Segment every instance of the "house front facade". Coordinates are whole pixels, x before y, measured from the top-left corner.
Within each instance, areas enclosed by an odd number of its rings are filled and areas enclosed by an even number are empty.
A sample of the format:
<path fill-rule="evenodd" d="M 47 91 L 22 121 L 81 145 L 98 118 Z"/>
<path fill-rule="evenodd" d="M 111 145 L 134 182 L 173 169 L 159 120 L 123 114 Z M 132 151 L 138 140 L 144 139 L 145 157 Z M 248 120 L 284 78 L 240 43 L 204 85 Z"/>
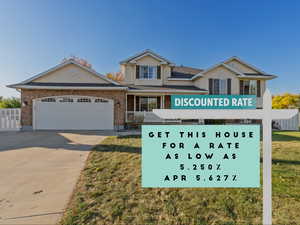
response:
<path fill-rule="evenodd" d="M 276 76 L 268 74 L 252 65 L 248 64 L 237 57 L 232 57 L 207 69 L 200 69 L 176 65 L 167 59 L 150 50 L 146 50 L 120 62 L 121 71 L 124 77 L 123 81 L 117 82 L 112 80 L 90 68 L 82 65 L 74 60 L 70 59 L 44 72 L 17 84 L 7 86 L 20 90 L 22 103 L 21 114 L 21 124 L 24 129 L 40 130 L 44 129 L 67 130 L 104 130 L 121 129 L 127 126 L 148 123 L 182 123 L 186 122 L 203 123 L 203 121 L 169 121 L 163 120 L 152 113 L 153 109 L 162 108 L 170 108 L 170 96 L 174 94 L 187 95 L 199 94 L 204 95 L 210 94 L 219 95 L 235 94 L 248 95 L 257 95 L 257 108 L 262 107 L 262 96 L 266 88 L 267 81 L 275 78 Z"/>

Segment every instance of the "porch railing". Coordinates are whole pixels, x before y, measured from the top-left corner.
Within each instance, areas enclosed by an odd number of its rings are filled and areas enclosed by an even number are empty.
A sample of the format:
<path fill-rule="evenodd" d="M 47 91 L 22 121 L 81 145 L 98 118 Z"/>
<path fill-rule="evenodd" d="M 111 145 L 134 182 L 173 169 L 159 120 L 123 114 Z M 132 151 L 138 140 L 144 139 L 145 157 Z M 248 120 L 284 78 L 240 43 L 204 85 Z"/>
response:
<path fill-rule="evenodd" d="M 152 112 L 148 112 L 144 111 L 145 112 L 137 111 L 126 111 L 126 122 L 131 123 L 160 123 L 171 124 L 176 123 L 174 124 L 187 122 L 189 121 L 183 121 L 179 119 L 162 119 L 156 115 Z M 196 124 L 204 124 L 204 120 L 198 120 Z M 195 124 L 195 121 L 191 121 L 194 122 Z"/>
<path fill-rule="evenodd" d="M 149 112 L 145 111 L 144 112 L 138 111 L 126 111 L 126 122 L 134 122 L 138 123 L 149 122 L 163 122 L 166 120 L 159 118 L 161 117 L 156 116 L 153 112 Z"/>
<path fill-rule="evenodd" d="M 261 97 L 257 97 L 257 101 L 256 104 L 258 108 L 262 108 L 263 104 L 263 98 Z"/>

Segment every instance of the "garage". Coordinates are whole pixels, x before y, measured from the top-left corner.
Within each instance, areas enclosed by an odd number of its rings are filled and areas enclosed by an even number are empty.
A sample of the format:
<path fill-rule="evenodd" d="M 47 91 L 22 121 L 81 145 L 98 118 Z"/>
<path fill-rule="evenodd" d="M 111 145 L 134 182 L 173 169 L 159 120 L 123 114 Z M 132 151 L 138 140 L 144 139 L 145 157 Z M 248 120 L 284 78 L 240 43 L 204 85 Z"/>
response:
<path fill-rule="evenodd" d="M 114 127 L 114 119 L 113 100 L 96 97 L 84 96 L 51 96 L 33 100 L 33 129 L 38 130 L 112 130 Z"/>

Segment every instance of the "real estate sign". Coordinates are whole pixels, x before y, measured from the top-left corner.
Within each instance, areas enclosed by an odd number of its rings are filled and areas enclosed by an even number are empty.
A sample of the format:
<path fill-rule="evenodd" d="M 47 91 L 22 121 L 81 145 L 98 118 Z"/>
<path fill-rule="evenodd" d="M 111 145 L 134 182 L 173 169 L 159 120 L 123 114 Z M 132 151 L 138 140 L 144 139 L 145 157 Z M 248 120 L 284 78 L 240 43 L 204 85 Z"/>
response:
<path fill-rule="evenodd" d="M 260 138 L 260 129 L 259 125 L 160 125 L 156 126 L 150 125 L 144 125 L 142 128 L 142 187 L 260 187 L 260 146 L 259 142 Z"/>
<path fill-rule="evenodd" d="M 230 104 L 226 106 L 221 104 L 210 106 L 197 105 L 179 105 L 175 105 L 175 97 L 173 96 L 171 109 L 154 109 L 153 112 L 162 119 L 177 119 L 181 118 L 190 119 L 262 119 L 263 141 L 263 222 L 261 223 L 271 225 L 272 223 L 272 184 L 271 180 L 272 176 L 272 127 L 271 129 L 272 119 L 288 119 L 298 114 L 298 110 L 288 109 L 290 110 L 272 110 L 272 97 L 270 92 L 267 88 L 263 96 L 263 109 L 255 109 L 254 104 L 250 105 L 250 101 L 246 101 L 249 106 L 236 106 L 230 110 L 225 110 L 231 107 Z M 232 183 L 227 185 L 241 185 L 239 187 L 248 186 L 248 182 L 244 178 L 253 179 L 254 184 L 253 187 L 258 187 L 258 176 L 254 176 L 259 169 L 256 163 L 260 162 L 258 158 L 254 162 L 254 158 L 258 156 L 258 152 L 259 147 L 258 142 L 259 132 L 257 127 L 250 125 L 242 125 L 238 126 L 247 134 L 244 141 L 242 137 L 238 138 L 240 148 L 233 150 L 239 153 L 236 158 L 229 163 L 224 163 L 226 158 L 219 157 L 219 165 L 222 162 L 224 170 L 226 174 L 230 172 L 234 175 L 238 173 L 238 177 L 243 178 L 242 182 L 236 184 Z M 161 159 L 167 151 L 163 151 L 167 144 L 162 144 L 160 140 L 163 136 L 157 133 L 157 140 L 158 144 L 154 143 L 151 138 L 152 134 L 148 137 L 151 127 L 143 127 L 142 170 L 142 186 L 147 187 L 153 187 L 161 185 L 161 181 L 159 176 L 166 175 L 169 172 L 173 172 L 168 166 L 173 166 L 171 164 L 165 167 L 161 166 Z M 220 141 L 214 132 L 231 132 L 234 127 L 224 126 L 225 128 L 214 127 L 212 132 L 203 128 L 208 133 L 213 133 L 206 141 L 214 143 Z M 198 151 L 210 149 L 210 145 L 205 144 L 201 147 L 187 150 L 189 151 Z M 148 159 L 150 152 L 158 157 L 153 156 L 152 167 L 152 173 L 150 170 L 150 165 Z M 219 180 L 220 171 L 216 170 L 217 171 L 212 177 L 210 181 L 214 181 L 216 177 Z M 205 174 L 202 180 L 210 179 L 209 170 Z M 163 174 L 157 171 L 156 167 L 166 171 L 167 173 Z M 176 140 L 173 137 L 169 140 L 178 142 L 182 140 L 177 136 Z M 177 176 L 173 176 L 173 180 L 184 179 L 184 177 Z M 224 152 L 230 154 L 232 150 L 224 148 Z M 189 164 L 189 167 L 185 166 L 179 168 L 186 168 L 188 173 L 191 168 Z M 213 110 L 207 107 L 216 107 L 216 109 L 226 109 L 224 110 Z M 247 161 L 244 156 L 251 153 L 248 152 L 252 152 Z M 213 96 L 199 96 L 199 98 L 208 98 Z M 227 141 L 233 142 L 237 140 L 231 140 L 229 136 Z M 187 139 L 186 144 L 190 145 L 191 142 Z M 252 132 L 253 135 L 251 139 L 249 132 Z M 150 174 L 153 178 L 158 177 L 151 181 Z M 172 180 L 164 176 L 165 180 Z M 250 108 L 252 110 L 239 110 Z M 192 142 L 201 140 L 197 138 Z M 172 131 L 171 126 L 166 126 Z M 190 131 L 195 131 L 193 127 Z M 252 163 L 248 165 L 250 159 Z M 245 167 L 248 171 L 243 171 Z M 242 97 L 246 96 L 237 96 L 237 98 Z M 247 152 L 242 149 L 248 149 Z M 168 138 L 164 140 L 166 143 Z M 175 172 L 179 170 L 177 167 Z M 201 166 L 205 169 L 207 167 Z M 180 153 L 184 152 L 183 149 Z M 178 129 L 175 134 L 179 131 Z"/>
<path fill-rule="evenodd" d="M 196 125 L 190 126 L 142 126 L 142 187 L 260 187 L 259 168 L 259 151 L 260 129 L 258 125 L 216 125 L 202 126 Z M 192 110 L 199 109 L 256 109 L 256 97 L 252 95 L 171 95 L 171 110 L 182 109 Z"/>
<path fill-rule="evenodd" d="M 252 95 L 171 95 L 171 109 L 256 109 L 256 96 Z"/>

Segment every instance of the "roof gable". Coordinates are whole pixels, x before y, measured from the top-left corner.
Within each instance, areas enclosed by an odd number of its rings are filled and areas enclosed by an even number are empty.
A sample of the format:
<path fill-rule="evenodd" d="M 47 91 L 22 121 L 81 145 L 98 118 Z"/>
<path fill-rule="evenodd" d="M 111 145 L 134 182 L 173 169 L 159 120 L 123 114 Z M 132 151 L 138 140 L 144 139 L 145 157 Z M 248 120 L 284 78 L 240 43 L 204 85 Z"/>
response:
<path fill-rule="evenodd" d="M 225 61 L 223 63 L 238 70 L 243 73 L 253 73 L 266 74 L 265 72 L 252 65 L 248 63 L 247 63 L 236 56 L 234 56 Z"/>
<path fill-rule="evenodd" d="M 191 79 L 194 80 L 198 78 L 203 76 L 206 73 L 220 66 L 222 66 L 226 68 L 234 73 L 240 78 L 254 78 L 269 79 L 273 79 L 277 77 L 278 76 L 268 74 L 254 66 L 247 63 L 243 61 L 239 58 L 235 56 L 232 57 L 225 61 L 215 65 L 193 76 Z M 232 62 L 236 63 L 234 64 L 230 63 Z"/>
<path fill-rule="evenodd" d="M 146 50 L 144 50 L 144 51 L 137 54 L 124 60 L 120 62 L 120 64 L 133 63 L 135 63 L 140 59 L 146 56 L 149 56 L 159 61 L 160 63 L 165 64 L 173 64 L 172 62 L 163 57 L 148 49 Z"/>
<path fill-rule="evenodd" d="M 158 59 L 153 57 L 150 55 L 143 55 L 143 56 L 135 60 L 135 63 L 141 65 L 157 65 L 161 64 L 161 60 Z"/>
<path fill-rule="evenodd" d="M 191 79 L 194 75 L 199 73 L 203 71 L 202 69 L 192 68 L 193 67 L 179 66 L 173 66 L 171 70 L 171 77 L 168 78 L 183 79 Z"/>
<path fill-rule="evenodd" d="M 236 75 L 239 76 L 243 76 L 243 74 L 237 70 L 223 63 L 218 63 L 220 64 L 217 64 L 199 73 L 192 77 L 192 81 L 193 80 L 197 79 L 203 76 L 207 73 L 219 67 L 221 67 L 225 68 L 225 69 L 230 71 Z"/>
<path fill-rule="evenodd" d="M 51 82 L 76 83 L 109 83 L 118 85 L 118 83 L 112 80 L 111 80 L 103 75 L 98 73 L 94 70 L 84 66 L 71 59 L 64 62 L 43 72 L 24 81 L 19 84 L 26 84 L 32 82 Z"/>

